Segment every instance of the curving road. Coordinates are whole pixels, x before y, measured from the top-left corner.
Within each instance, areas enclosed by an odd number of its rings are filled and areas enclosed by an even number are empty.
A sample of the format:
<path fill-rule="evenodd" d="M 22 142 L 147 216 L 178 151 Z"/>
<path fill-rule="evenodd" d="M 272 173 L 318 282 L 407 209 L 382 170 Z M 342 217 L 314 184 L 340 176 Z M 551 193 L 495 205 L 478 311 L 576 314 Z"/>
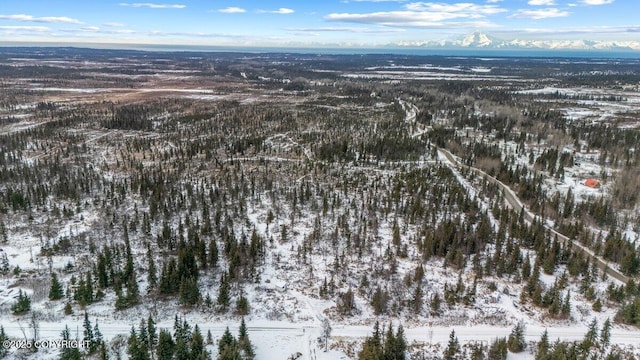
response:
<path fill-rule="evenodd" d="M 526 209 L 523 203 L 517 196 L 514 191 L 501 181 L 479 169 L 463 164 L 456 159 L 448 150 L 437 147 L 439 153 L 447 162 L 450 167 L 461 168 L 465 168 L 493 184 L 498 185 L 501 189 L 505 199 L 512 208 L 517 211 L 524 211 L 525 220 L 532 222 L 537 216 Z M 603 259 L 588 248 L 576 241 L 562 234 L 547 224 L 543 223 L 544 226 L 561 241 L 565 244 L 570 244 L 573 250 L 577 251 L 590 258 L 598 267 L 598 268 L 611 277 L 626 284 L 631 278 L 611 266 L 609 262 Z"/>

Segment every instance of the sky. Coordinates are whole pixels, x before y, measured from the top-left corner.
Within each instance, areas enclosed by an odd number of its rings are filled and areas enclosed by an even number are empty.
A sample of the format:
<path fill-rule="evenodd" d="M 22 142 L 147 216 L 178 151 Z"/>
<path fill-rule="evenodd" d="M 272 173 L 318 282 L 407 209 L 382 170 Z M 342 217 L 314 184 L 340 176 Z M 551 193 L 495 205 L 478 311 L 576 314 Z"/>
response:
<path fill-rule="evenodd" d="M 223 0 L 167 0 L 148 2 L 130 2 L 98 0 L 83 1 L 71 0 L 0 0 L 0 42 L 98 43 L 243 46 L 338 46 L 371 47 L 410 42 L 455 39 L 480 30 L 502 40 L 520 39 L 529 40 L 563 40 L 574 39 L 589 40 L 640 41 L 640 0 L 476 0 L 421 2 L 406 0 L 254 0 L 227 1 Z"/>

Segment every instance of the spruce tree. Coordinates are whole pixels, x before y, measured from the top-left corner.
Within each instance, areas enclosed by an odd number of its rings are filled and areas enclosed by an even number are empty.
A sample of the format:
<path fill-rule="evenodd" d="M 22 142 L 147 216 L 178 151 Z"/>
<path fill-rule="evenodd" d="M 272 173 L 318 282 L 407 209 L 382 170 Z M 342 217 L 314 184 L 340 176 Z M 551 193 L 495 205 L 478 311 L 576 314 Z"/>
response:
<path fill-rule="evenodd" d="M 364 342 L 361 350 L 358 354 L 358 360 L 383 360 L 383 348 L 381 342 L 381 336 L 379 326 L 377 320 L 374 326 L 374 331 L 371 337 L 367 337 Z"/>
<path fill-rule="evenodd" d="M 219 341 L 218 346 L 218 360 L 236 360 L 240 359 L 240 353 L 238 347 L 238 343 L 229 330 L 228 326 L 223 335 Z"/>
<path fill-rule="evenodd" d="M 212 239 L 209 243 L 208 248 L 208 257 L 209 267 L 213 269 L 216 269 L 218 264 L 218 248 L 215 242 L 216 241 Z"/>
<path fill-rule="evenodd" d="M 201 333 L 199 329 L 198 325 L 195 325 L 193 333 L 191 339 L 190 344 L 190 348 L 191 358 L 195 360 L 203 360 L 208 358 L 208 354 L 204 347 L 204 341 Z"/>
<path fill-rule="evenodd" d="M 4 343 L 4 341 L 8 340 L 8 337 L 3 326 L 1 324 L 0 326 L 0 344 Z M 5 346 L 1 346 L 3 347 L 0 347 L 0 358 L 4 357 L 6 354 L 8 350 Z"/>
<path fill-rule="evenodd" d="M 157 334 L 157 330 L 155 325 L 155 321 L 153 319 L 150 314 L 147 320 L 147 328 L 149 343 L 149 348 L 151 353 L 154 353 L 158 342 Z"/>
<path fill-rule="evenodd" d="M 93 330 L 90 320 L 89 320 L 87 312 L 85 311 L 84 315 L 83 328 L 83 340 L 85 344 L 89 344 L 89 354 L 93 354 L 97 349 L 97 345 L 95 341 Z"/>
<path fill-rule="evenodd" d="M 545 357 L 548 353 L 550 349 L 549 337 L 548 336 L 548 332 L 545 328 L 545 330 L 540 339 L 537 345 L 536 358 L 537 359 L 541 359 Z"/>
<path fill-rule="evenodd" d="M 229 305 L 230 301 L 230 293 L 229 295 L 230 287 L 228 277 L 226 273 L 222 273 L 220 282 L 221 282 L 217 299 L 217 304 L 221 306 L 223 310 L 226 310 Z"/>
<path fill-rule="evenodd" d="M 506 338 L 498 338 L 493 341 L 489 349 L 488 354 L 488 359 L 495 360 L 505 360 L 507 357 L 508 349 L 507 342 Z"/>
<path fill-rule="evenodd" d="M 254 359 L 255 355 L 252 344 L 248 336 L 248 333 L 245 321 L 243 316 L 240 325 L 238 339 L 238 344 L 242 357 L 246 360 L 250 360 Z"/>
<path fill-rule="evenodd" d="M 455 330 L 452 330 L 449 337 L 449 341 L 447 347 L 444 352 L 444 359 L 447 360 L 455 360 L 459 354 L 461 350 L 459 342 L 456 336 L 455 335 Z"/>
<path fill-rule="evenodd" d="M 60 360 L 82 360 L 82 356 L 79 350 L 79 347 L 62 347 L 61 353 Z M 71 340 L 70 331 L 67 325 L 61 334 L 62 339 L 67 341 Z"/>
<path fill-rule="evenodd" d="M 603 324 L 600 335 L 600 343 L 603 350 L 607 349 L 610 344 L 610 337 L 611 323 L 609 318 L 607 318 Z"/>
<path fill-rule="evenodd" d="M 17 302 L 12 305 L 11 308 L 12 313 L 16 315 L 20 315 L 25 313 L 31 310 L 31 300 L 29 296 L 20 289 L 19 291 L 18 298 Z"/>
<path fill-rule="evenodd" d="M 157 360 L 172 360 L 175 350 L 175 344 L 172 335 L 166 330 L 162 329 L 159 334 L 158 339 L 158 344 L 156 350 Z"/>
<path fill-rule="evenodd" d="M 157 278 L 157 271 L 155 263 L 154 258 L 153 252 L 152 252 L 150 243 L 147 242 L 147 254 L 148 264 L 147 283 L 148 281 L 147 290 L 148 293 L 152 292 L 157 286 L 158 279 Z"/>
<path fill-rule="evenodd" d="M 518 353 L 523 351 L 526 346 L 526 342 L 524 336 L 524 325 L 522 322 L 518 322 L 514 327 L 508 339 L 508 348 L 511 352 Z"/>
<path fill-rule="evenodd" d="M 60 282 L 59 281 L 56 273 L 52 273 L 51 276 L 51 284 L 48 297 L 52 301 L 60 299 L 64 297 L 64 293 L 63 288 Z"/>

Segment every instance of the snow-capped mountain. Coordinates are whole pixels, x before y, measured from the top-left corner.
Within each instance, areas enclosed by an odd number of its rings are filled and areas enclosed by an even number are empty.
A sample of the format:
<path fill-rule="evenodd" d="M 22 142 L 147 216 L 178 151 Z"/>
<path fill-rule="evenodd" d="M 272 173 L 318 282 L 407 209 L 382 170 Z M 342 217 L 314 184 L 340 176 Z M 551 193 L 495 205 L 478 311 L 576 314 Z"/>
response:
<path fill-rule="evenodd" d="M 611 41 L 589 40 L 533 40 L 519 39 L 505 40 L 497 38 L 481 32 L 474 32 L 458 39 L 450 40 L 407 41 L 394 44 L 393 45 L 405 47 L 444 48 L 492 49 L 529 49 L 552 50 L 599 50 L 640 51 L 640 41 Z"/>
<path fill-rule="evenodd" d="M 487 35 L 487 34 L 479 32 L 475 32 L 468 35 L 456 42 L 460 45 L 458 46 L 467 47 L 476 47 L 480 48 L 485 47 L 491 47 L 495 43 L 496 39 Z"/>

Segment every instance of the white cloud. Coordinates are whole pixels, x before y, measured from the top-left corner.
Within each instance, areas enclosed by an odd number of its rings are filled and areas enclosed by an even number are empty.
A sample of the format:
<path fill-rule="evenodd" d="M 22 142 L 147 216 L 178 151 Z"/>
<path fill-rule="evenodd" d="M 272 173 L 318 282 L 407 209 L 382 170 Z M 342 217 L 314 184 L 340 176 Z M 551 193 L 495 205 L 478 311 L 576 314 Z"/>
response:
<path fill-rule="evenodd" d="M 280 8 L 277 10 L 273 11 L 269 11 L 269 13 L 276 14 L 291 14 L 295 12 L 293 9 L 287 8 Z"/>
<path fill-rule="evenodd" d="M 457 3 L 451 4 L 443 3 L 421 2 L 416 2 L 405 5 L 406 10 L 425 12 L 449 14 L 460 14 L 460 17 L 480 17 L 486 15 L 492 15 L 508 11 L 496 5 L 481 5 L 470 3 Z"/>
<path fill-rule="evenodd" d="M 616 0 L 581 0 L 580 3 L 587 5 L 604 5 L 613 3 Z"/>
<path fill-rule="evenodd" d="M 238 7 L 226 7 L 228 8 L 219 9 L 218 12 L 223 13 L 230 13 L 228 14 L 237 13 L 245 13 L 246 11 L 245 9 Z"/>
<path fill-rule="evenodd" d="M 116 22 L 106 22 L 102 25 L 109 27 L 123 27 L 124 25 L 124 24 Z"/>
<path fill-rule="evenodd" d="M 71 18 L 67 17 L 35 17 L 31 15 L 19 14 L 13 15 L 0 15 L 0 20 L 24 21 L 34 22 L 55 23 L 82 24 L 82 22 L 76 19 Z"/>
<path fill-rule="evenodd" d="M 447 16 L 443 16 L 443 14 L 434 14 L 426 12 L 418 12 L 398 11 L 396 12 L 384 12 L 363 14 L 336 13 L 327 15 L 325 19 L 331 21 L 336 21 L 358 23 L 383 25 L 381 26 L 402 27 L 429 28 L 459 28 L 472 27 L 477 28 L 498 27 L 493 23 L 485 21 L 468 21 L 456 22 L 446 21 L 457 17 Z"/>
<path fill-rule="evenodd" d="M 529 10 L 521 9 L 516 12 L 512 15 L 508 17 L 512 18 L 533 19 L 536 20 L 550 18 L 566 17 L 570 15 L 570 12 L 566 11 L 561 11 L 556 8 L 545 8 L 547 9 Z"/>
<path fill-rule="evenodd" d="M 372 29 L 368 28 L 346 27 L 324 27 L 320 28 L 295 28 L 287 29 L 287 31 L 300 32 L 307 32 L 311 33 L 316 32 L 339 32 L 362 33 L 370 34 L 381 33 L 400 33 L 406 31 L 403 29 Z"/>
<path fill-rule="evenodd" d="M 270 11 L 268 10 L 259 10 L 255 11 L 258 13 L 265 14 L 291 14 L 295 12 L 293 9 L 285 8 L 278 8 L 280 9 Z"/>
<path fill-rule="evenodd" d="M 528 3 L 529 5 L 536 6 L 552 6 L 556 5 L 555 1 L 553 0 L 529 0 Z"/>
<path fill-rule="evenodd" d="M 480 19 L 493 15 L 506 12 L 507 10 L 496 5 L 481 5 L 470 3 L 456 3 L 452 4 L 425 2 L 412 2 L 403 7 L 407 10 L 369 13 L 333 13 L 325 16 L 325 20 L 348 22 L 374 24 L 386 26 L 405 27 L 436 28 L 483 27 L 496 27 L 495 24 Z M 459 20 L 454 22 L 451 20 Z"/>
<path fill-rule="evenodd" d="M 186 7 L 186 5 L 180 4 L 168 4 L 146 3 L 120 3 L 119 6 L 130 7 L 139 8 L 143 7 L 157 9 L 181 9 Z"/>
<path fill-rule="evenodd" d="M 87 26 L 89 27 L 84 27 L 80 29 L 83 31 L 95 32 L 100 31 L 100 28 L 95 26 Z"/>
<path fill-rule="evenodd" d="M 632 26 L 605 26 L 577 27 L 556 29 L 542 28 L 526 28 L 520 31 L 530 34 L 547 34 L 562 35 L 585 34 L 619 34 L 640 33 L 640 25 L 634 25 Z"/>
<path fill-rule="evenodd" d="M 501 2 L 504 0 L 488 0 L 485 2 L 492 4 Z"/>
<path fill-rule="evenodd" d="M 50 32 L 51 30 L 50 28 L 43 26 L 0 26 L 0 30 L 11 31 L 11 32 L 16 31 L 20 31 L 39 32 Z"/>

